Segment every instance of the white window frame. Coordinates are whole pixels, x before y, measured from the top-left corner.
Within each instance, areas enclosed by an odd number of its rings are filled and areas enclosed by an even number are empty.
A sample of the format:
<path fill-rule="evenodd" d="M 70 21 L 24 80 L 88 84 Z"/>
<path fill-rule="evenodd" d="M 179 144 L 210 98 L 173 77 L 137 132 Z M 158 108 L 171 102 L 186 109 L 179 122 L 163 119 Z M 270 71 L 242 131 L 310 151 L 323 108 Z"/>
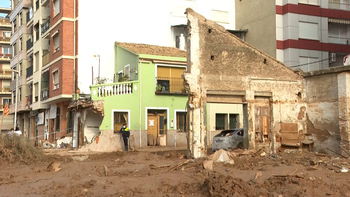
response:
<path fill-rule="evenodd" d="M 60 12 L 60 0 L 53 0 L 53 4 L 54 16 L 57 16 Z"/>
<path fill-rule="evenodd" d="M 54 49 L 54 52 L 56 52 L 60 50 L 60 42 L 59 31 L 55 31 L 57 32 L 54 32 L 52 36 Z"/>
<path fill-rule="evenodd" d="M 114 130 L 114 112 L 125 113 L 127 113 L 128 120 L 127 121 L 127 125 L 130 130 L 131 121 L 130 114 L 130 110 L 126 109 L 122 110 L 112 109 L 111 120 L 111 127 L 113 132 Z"/>
<path fill-rule="evenodd" d="M 319 5 L 319 0 L 299 0 L 299 3 L 303 4 L 318 5 Z"/>
<path fill-rule="evenodd" d="M 55 90 L 59 88 L 59 70 L 57 69 L 52 72 L 53 80 L 53 90 Z M 55 84 L 55 75 L 57 72 L 57 79 L 58 77 L 57 81 L 58 80 Z"/>
<path fill-rule="evenodd" d="M 187 110 L 174 110 L 174 130 L 178 130 L 177 125 L 177 120 L 178 122 L 177 117 L 177 113 L 187 113 Z M 185 126 L 186 128 L 186 125 Z"/>
<path fill-rule="evenodd" d="M 124 76 L 127 75 L 130 79 L 130 64 L 128 64 L 124 66 Z"/>

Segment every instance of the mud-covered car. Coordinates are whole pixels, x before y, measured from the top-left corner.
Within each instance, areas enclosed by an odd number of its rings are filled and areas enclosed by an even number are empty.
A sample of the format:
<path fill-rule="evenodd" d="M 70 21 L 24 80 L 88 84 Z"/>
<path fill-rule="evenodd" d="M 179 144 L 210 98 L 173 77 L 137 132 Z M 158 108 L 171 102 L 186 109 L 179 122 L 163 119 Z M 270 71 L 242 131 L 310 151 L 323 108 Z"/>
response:
<path fill-rule="evenodd" d="M 244 133 L 244 129 L 242 128 L 237 128 L 239 129 L 229 130 L 224 130 L 222 131 L 218 134 L 213 137 L 212 149 L 214 153 L 217 150 L 222 149 L 229 150 L 227 149 L 243 148 L 243 144 L 244 138 L 243 139 Z"/>

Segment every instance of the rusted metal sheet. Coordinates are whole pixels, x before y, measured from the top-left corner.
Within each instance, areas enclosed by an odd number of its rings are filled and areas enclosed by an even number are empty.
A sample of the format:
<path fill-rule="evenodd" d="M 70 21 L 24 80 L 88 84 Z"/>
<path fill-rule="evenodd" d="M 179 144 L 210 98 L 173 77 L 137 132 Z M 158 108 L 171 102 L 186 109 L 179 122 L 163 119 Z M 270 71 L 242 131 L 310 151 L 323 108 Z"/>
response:
<path fill-rule="evenodd" d="M 296 123 L 282 123 L 281 126 L 281 144 L 287 146 L 300 146 L 299 134 L 298 129 L 298 124 Z"/>

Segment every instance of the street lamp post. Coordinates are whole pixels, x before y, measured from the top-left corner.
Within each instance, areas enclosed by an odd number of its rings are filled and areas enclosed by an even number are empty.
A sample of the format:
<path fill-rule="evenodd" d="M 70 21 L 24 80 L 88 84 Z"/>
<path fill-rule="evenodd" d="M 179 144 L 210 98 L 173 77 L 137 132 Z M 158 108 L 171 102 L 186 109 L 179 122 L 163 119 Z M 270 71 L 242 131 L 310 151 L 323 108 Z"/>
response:
<path fill-rule="evenodd" d="M 15 101 L 15 108 L 14 123 L 14 127 L 12 128 L 16 129 L 17 115 L 17 111 L 18 95 L 18 85 L 19 87 L 18 80 L 19 75 L 18 71 L 14 70 L 12 70 L 16 75 L 16 86 Z"/>
<path fill-rule="evenodd" d="M 101 55 L 97 54 L 95 55 L 94 56 L 94 57 L 98 57 L 99 62 L 98 71 L 98 77 L 100 81 L 100 56 Z"/>

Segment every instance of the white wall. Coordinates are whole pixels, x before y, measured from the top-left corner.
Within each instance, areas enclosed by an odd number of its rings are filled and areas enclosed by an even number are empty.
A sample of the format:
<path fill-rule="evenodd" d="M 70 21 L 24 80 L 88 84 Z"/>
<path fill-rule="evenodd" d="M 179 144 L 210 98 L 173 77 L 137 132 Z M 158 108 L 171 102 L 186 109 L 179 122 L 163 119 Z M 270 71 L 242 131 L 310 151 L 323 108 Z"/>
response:
<path fill-rule="evenodd" d="M 186 7 L 191 7 L 196 11 L 209 19 L 211 18 L 212 9 L 229 12 L 229 23 L 221 24 L 228 29 L 235 29 L 235 10 L 234 1 L 230 0 L 195 0 L 191 1 L 187 0 L 173 0 L 169 1 L 159 0 L 139 0 L 117 1 L 99 0 L 101 1 L 85 0 L 79 2 L 79 31 L 78 33 L 79 41 L 78 45 L 79 49 L 79 60 L 78 83 L 81 93 L 90 93 L 89 87 L 92 82 L 92 67 L 94 71 L 94 78 L 98 76 L 98 58 L 93 57 L 95 53 L 100 55 L 100 70 L 101 76 L 113 80 L 114 66 L 114 41 L 125 42 L 140 43 L 164 46 L 174 46 L 174 36 L 171 31 L 171 25 L 182 24 L 187 24 L 187 20 L 184 14 L 180 14 L 185 12 Z"/>

